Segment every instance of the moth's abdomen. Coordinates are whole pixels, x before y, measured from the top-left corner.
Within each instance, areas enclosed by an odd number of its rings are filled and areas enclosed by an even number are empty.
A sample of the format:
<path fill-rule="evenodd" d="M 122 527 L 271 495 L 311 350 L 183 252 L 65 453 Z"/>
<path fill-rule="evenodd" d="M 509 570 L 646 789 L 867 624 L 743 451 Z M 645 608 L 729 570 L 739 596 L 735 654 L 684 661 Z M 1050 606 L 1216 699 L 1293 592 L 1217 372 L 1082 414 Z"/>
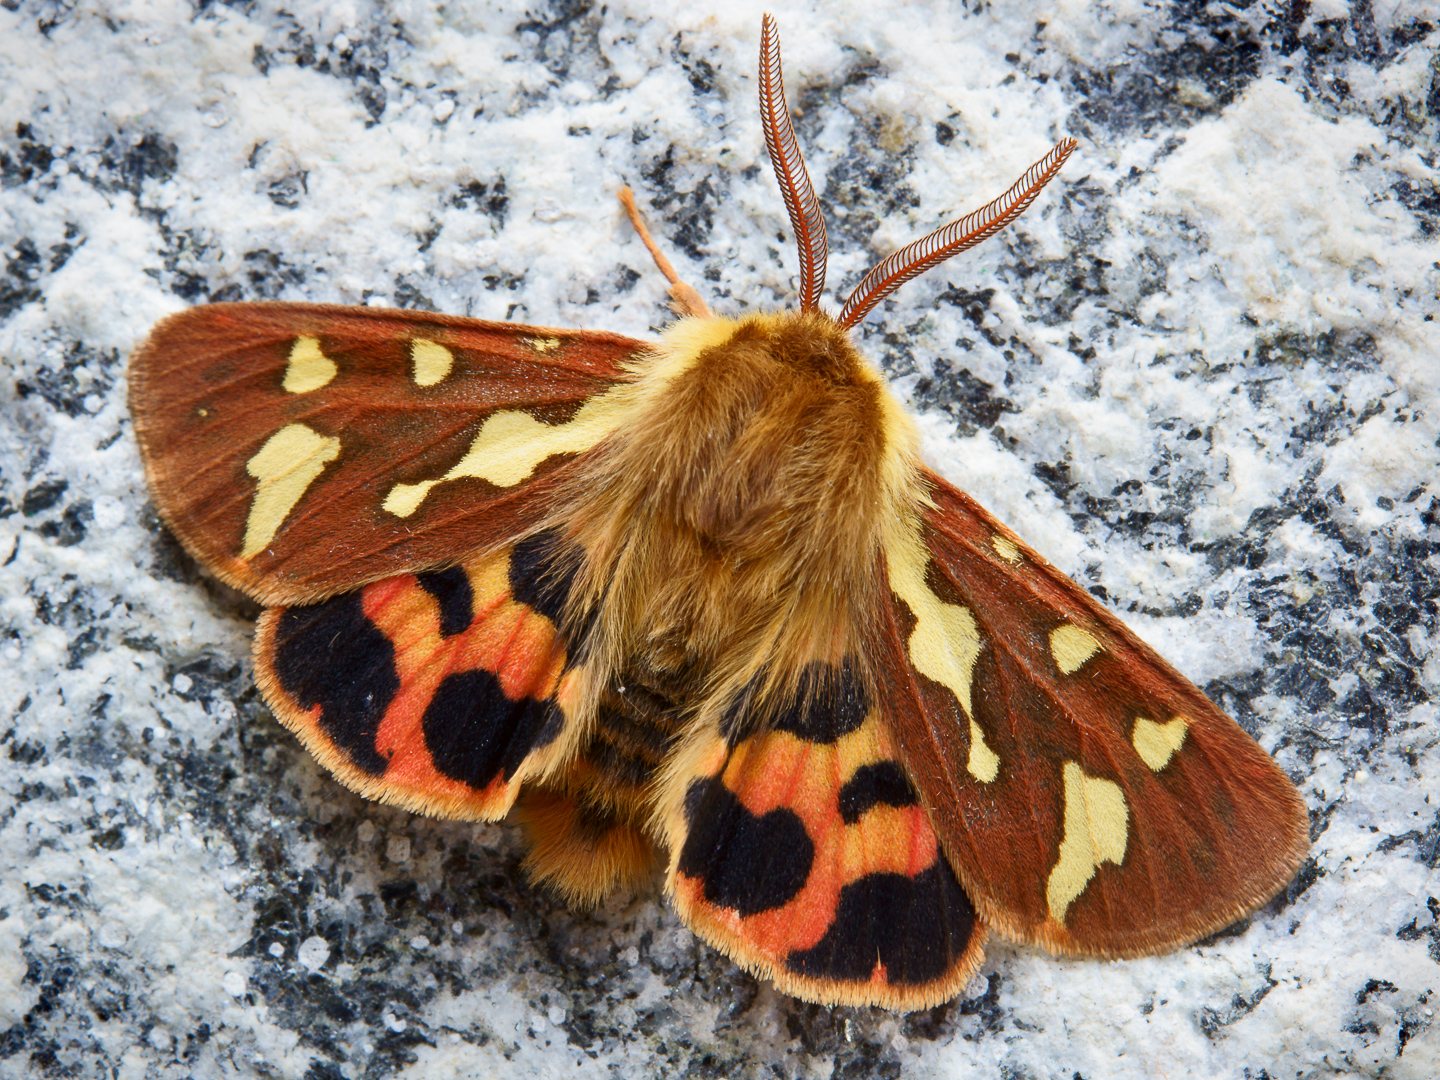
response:
<path fill-rule="evenodd" d="M 638 685 L 617 685 L 602 696 L 589 737 L 581 752 L 582 759 L 596 777 L 598 786 L 610 794 L 623 792 L 637 800 L 645 800 L 658 772 L 673 749 L 684 725 L 684 711 L 673 703 Z"/>
<path fill-rule="evenodd" d="M 693 715 L 693 702 L 671 700 L 632 672 L 618 676 L 598 697 L 585 732 L 567 769 L 543 788 L 524 794 L 516 808 L 531 848 L 526 867 L 532 878 L 581 903 L 596 902 L 618 887 L 645 877 L 659 864 L 659 854 L 649 836 L 655 790 Z"/>

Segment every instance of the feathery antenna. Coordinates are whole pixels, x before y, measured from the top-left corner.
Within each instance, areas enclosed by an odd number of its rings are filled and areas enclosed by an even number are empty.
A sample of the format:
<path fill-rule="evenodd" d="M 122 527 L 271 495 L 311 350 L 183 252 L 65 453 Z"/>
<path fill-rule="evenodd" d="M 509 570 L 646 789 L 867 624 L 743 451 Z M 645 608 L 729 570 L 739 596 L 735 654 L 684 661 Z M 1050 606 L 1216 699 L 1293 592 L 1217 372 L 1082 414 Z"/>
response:
<path fill-rule="evenodd" d="M 837 320 L 843 328 L 851 328 L 902 284 L 1000 231 L 1024 211 L 1053 177 L 1078 145 L 1074 138 L 1066 138 L 1052 148 L 1045 156 L 1030 167 L 1004 194 L 977 210 L 939 228 L 887 257 L 867 274 L 846 301 Z"/>
<path fill-rule="evenodd" d="M 802 311 L 816 310 L 825 284 L 827 253 L 827 234 L 812 183 L 800 152 L 785 100 L 777 23 L 769 13 L 763 15 L 759 72 L 760 108 L 766 145 L 790 220 L 800 259 L 800 307 Z"/>

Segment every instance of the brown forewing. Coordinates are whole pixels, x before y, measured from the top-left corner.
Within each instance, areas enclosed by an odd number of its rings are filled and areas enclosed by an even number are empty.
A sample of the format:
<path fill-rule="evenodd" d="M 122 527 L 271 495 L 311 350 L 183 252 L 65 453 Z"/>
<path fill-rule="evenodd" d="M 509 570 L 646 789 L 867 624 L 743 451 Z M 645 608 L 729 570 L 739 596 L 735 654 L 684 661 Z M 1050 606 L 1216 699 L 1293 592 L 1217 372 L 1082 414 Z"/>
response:
<path fill-rule="evenodd" d="M 934 504 L 924 515 L 923 532 L 931 560 L 926 582 L 944 602 L 964 604 L 977 621 L 981 645 L 971 678 L 974 718 L 1000 765 L 988 784 L 967 771 L 971 744 L 969 723 L 950 691 L 915 670 L 906 653 L 914 618 L 898 598 L 890 601 L 875 631 L 874 658 L 886 713 L 959 877 L 987 922 L 1001 934 L 1067 953 L 1128 956 L 1164 951 L 1224 927 L 1271 897 L 1293 874 L 1308 847 L 1308 816 L 1297 791 L 1266 753 L 1228 717 L 1082 589 L 1022 543 L 969 497 L 934 474 L 927 474 Z M 1118 863 L 1103 860 L 1058 923 L 1047 906 L 1047 885 L 1064 833 L 1064 767 L 1067 761 L 1120 788 L 1129 814 L 1124 857 Z M 1142 760 L 1131 740 L 1137 715 L 1162 723 L 1182 715 L 1190 721 L 1185 740 L 1164 767 L 1155 771 Z M 1099 644 L 1100 650 L 1071 675 L 1058 671 L 1049 636 L 1062 623 L 1084 628 Z"/>
<path fill-rule="evenodd" d="M 163 320 L 132 361 L 129 377 L 131 413 L 156 502 L 164 518 L 192 554 L 224 580 L 269 604 L 306 603 L 389 575 L 452 562 L 471 551 L 509 540 L 538 520 L 565 456 L 548 458 L 525 481 L 505 488 L 471 476 L 441 484 L 406 519 L 384 512 L 381 502 L 394 484 L 436 479 L 462 459 L 484 417 L 500 409 L 521 409 L 548 423 L 563 422 L 588 398 L 627 378 L 620 366 L 646 347 L 637 341 L 608 333 L 547 329 L 410 311 L 283 303 L 203 305 Z M 270 544 L 247 560 L 240 556 L 255 486 L 246 464 L 278 430 L 295 422 L 341 440 L 341 451 L 308 488 Z M 283 385 L 293 343 L 301 336 L 315 337 L 337 372 L 324 388 L 303 394 L 286 392 Z M 418 338 L 444 345 L 454 357 L 453 369 L 438 385 L 420 386 L 411 377 L 411 342 Z"/>

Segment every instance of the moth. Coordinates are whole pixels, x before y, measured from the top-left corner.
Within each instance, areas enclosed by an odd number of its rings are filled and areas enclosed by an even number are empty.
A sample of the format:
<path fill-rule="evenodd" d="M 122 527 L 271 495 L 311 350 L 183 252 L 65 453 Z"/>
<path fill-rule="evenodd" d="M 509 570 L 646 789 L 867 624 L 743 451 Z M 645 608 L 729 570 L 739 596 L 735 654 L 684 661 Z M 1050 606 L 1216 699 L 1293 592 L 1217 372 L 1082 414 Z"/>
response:
<path fill-rule="evenodd" d="M 1291 782 L 1253 740 L 1096 601 L 920 459 L 916 426 L 851 340 L 851 328 L 901 284 L 1003 228 L 1029 205 L 1077 145 L 1064 139 L 999 198 L 880 261 L 834 316 L 821 309 L 827 248 L 824 222 L 785 107 L 776 23 L 764 18 L 758 82 L 765 138 L 800 253 L 799 310 L 718 317 L 674 274 L 631 206 L 631 216 L 670 283 L 679 318 L 655 344 L 606 333 L 480 321 L 422 312 L 289 303 L 221 304 L 193 308 L 162 321 L 130 364 L 130 406 L 154 501 L 171 529 L 206 569 L 266 605 L 254 641 L 256 679 L 272 711 L 341 782 L 368 797 L 441 817 L 519 820 L 529 844 L 528 873 L 580 904 L 646 880 L 663 863 L 667 895 L 693 932 L 781 990 L 809 1001 L 917 1009 L 957 996 L 978 969 L 987 932 L 1070 956 L 1133 957 L 1170 950 L 1229 925 L 1288 882 L 1308 846 L 1306 809 Z"/>

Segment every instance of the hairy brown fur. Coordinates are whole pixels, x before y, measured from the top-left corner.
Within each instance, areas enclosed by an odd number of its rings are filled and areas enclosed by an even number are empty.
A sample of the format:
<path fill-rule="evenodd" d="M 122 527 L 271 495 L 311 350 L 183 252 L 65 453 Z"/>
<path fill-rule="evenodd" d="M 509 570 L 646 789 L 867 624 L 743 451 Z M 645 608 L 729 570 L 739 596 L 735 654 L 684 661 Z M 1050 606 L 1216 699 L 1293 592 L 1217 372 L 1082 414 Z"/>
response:
<path fill-rule="evenodd" d="M 529 850 L 524 866 L 531 879 L 554 888 L 575 906 L 588 907 L 598 903 L 617 888 L 640 886 L 653 872 L 656 861 L 656 846 L 634 822 L 632 815 L 595 807 L 578 792 L 563 792 L 542 788 L 524 790 L 512 812 L 512 819 L 523 828 Z"/>
<path fill-rule="evenodd" d="M 854 650 L 866 603 L 876 598 L 882 523 L 917 505 L 916 438 L 910 423 L 879 378 L 829 316 L 816 312 L 681 321 L 638 373 L 634 415 L 579 476 L 564 525 L 588 553 L 577 602 L 600 606 L 599 667 L 620 676 L 642 665 L 672 676 L 659 691 L 692 707 L 717 695 L 728 697 L 763 670 L 769 690 L 784 693 L 805 663 L 818 659 L 834 662 Z"/>
<path fill-rule="evenodd" d="M 864 659 L 859 644 L 883 591 L 881 548 L 886 522 L 913 514 L 922 501 L 914 426 L 878 376 L 831 317 L 815 311 L 725 318 L 681 319 L 635 370 L 627 420 L 593 453 L 562 493 L 552 520 L 586 553 L 570 600 L 577 624 L 595 614 L 570 719 L 579 731 L 574 761 L 543 781 L 554 791 L 582 791 L 592 807 L 663 840 L 681 795 L 669 782 L 706 743 L 724 709 L 740 699 L 754 724 L 796 694 L 820 689 L 801 678 L 806 665 Z M 606 764 L 619 711 L 630 731 L 686 732 L 643 785 Z M 535 871 L 576 900 L 600 895 L 607 845 L 598 843 L 589 861 L 570 847 L 567 860 L 537 857 Z"/>

